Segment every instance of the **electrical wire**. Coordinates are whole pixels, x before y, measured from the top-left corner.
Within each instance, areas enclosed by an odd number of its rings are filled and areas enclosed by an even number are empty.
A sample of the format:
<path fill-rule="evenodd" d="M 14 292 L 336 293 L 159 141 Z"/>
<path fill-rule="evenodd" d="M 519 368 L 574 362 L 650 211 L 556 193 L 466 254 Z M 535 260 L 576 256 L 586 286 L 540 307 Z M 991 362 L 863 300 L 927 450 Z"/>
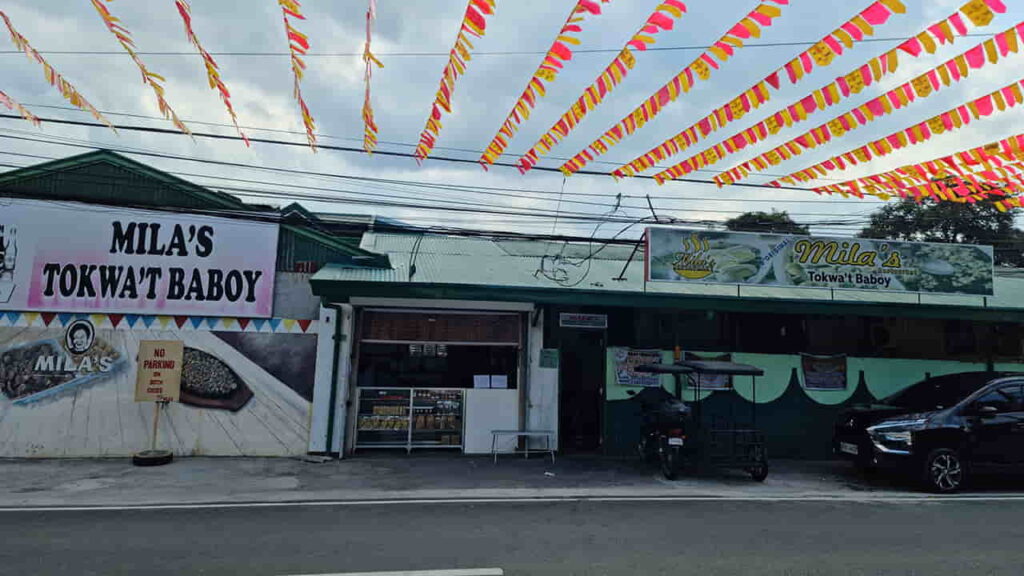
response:
<path fill-rule="evenodd" d="M 179 130 L 162 128 L 115 124 L 114 127 L 119 130 L 172 135 L 180 135 Z M 732 187 L 756 189 L 785 190 L 808 192 L 814 192 L 810 189 L 792 186 L 773 186 L 740 182 L 726 185 Z M 77 121 L 39 117 L 42 122 L 47 123 L 89 127 L 107 127 L 97 122 Z M 308 143 L 287 141 L 264 138 L 250 137 L 249 142 L 295 147 L 308 147 Z M 205 138 L 218 140 L 241 141 L 241 137 L 237 136 L 194 131 L 191 135 L 196 138 Z M 363 148 L 321 144 L 317 149 L 364 154 Z M 477 159 L 450 157 L 452 156 L 431 156 L 431 160 L 465 164 L 478 164 Z M 400 157 L 414 159 L 413 153 L 378 150 L 373 153 L 378 156 Z M 678 178 L 672 182 L 681 183 L 692 183 L 718 186 L 713 180 Z M 574 174 L 581 176 L 586 175 L 593 176 L 610 177 L 608 173 L 585 170 L 580 170 Z M 557 167 L 535 166 L 532 171 L 562 173 Z M 510 162 L 494 162 L 491 167 L 501 167 L 516 168 L 517 164 Z M 24 121 L 19 115 L 2 113 L 0 118 Z M 635 180 L 654 180 L 653 176 L 638 175 L 631 178 Z"/>
<path fill-rule="evenodd" d="M 43 55 L 114 56 L 123 56 L 123 52 L 108 50 L 38 50 Z M 226 56 L 235 57 L 290 57 L 290 52 L 244 51 L 209 52 L 214 57 Z M 816 44 L 818 40 L 808 41 L 744 43 L 744 49 L 802 46 L 810 46 Z M 450 52 L 407 52 L 396 52 L 374 53 L 379 57 L 395 58 L 414 57 L 450 57 Z M 472 56 L 521 56 L 544 55 L 546 51 L 475 51 Z M 681 46 L 655 46 L 645 49 L 650 52 L 660 51 L 665 52 L 699 50 L 704 51 L 709 47 L 702 45 L 685 45 Z M 195 52 L 171 51 L 139 51 L 139 56 L 178 56 L 195 57 Z M 324 52 L 308 52 L 303 56 L 316 57 L 337 57 L 362 56 L 362 52 Z M 621 48 L 613 48 L 573 49 L 573 54 L 604 54 L 621 52 Z M 864 43 L 885 43 L 906 41 L 911 37 L 886 37 L 884 38 L 864 38 L 858 41 Z M 16 50 L 0 50 L 0 55 L 10 55 L 23 53 Z M 987 35 L 978 33 L 968 33 L 964 37 L 978 37 Z"/>
<path fill-rule="evenodd" d="M 243 130 L 293 135 L 305 137 L 306 132 L 302 131 L 287 130 L 245 125 L 240 125 Z M 117 116 L 163 122 L 167 120 L 161 116 L 99 110 L 103 114 L 109 116 Z M 40 108 L 66 111 L 87 114 L 88 112 L 75 107 L 29 103 L 23 104 L 32 109 Z M 234 129 L 234 125 L 229 123 L 202 121 L 184 118 L 184 122 L 190 125 L 201 125 Z M 434 150 L 447 150 L 479 156 L 483 151 L 474 149 L 446 146 L 436 146 Z M 321 134 L 317 133 L 317 138 L 362 142 L 362 138 L 349 137 Z M 380 140 L 378 144 L 410 148 L 417 148 L 415 143 Z M 622 165 L 623 161 L 614 161 L 595 159 L 589 163 L 608 165 L 617 167 Z M 759 172 L 758 175 L 766 177 L 781 178 L 789 174 L 765 172 Z M 693 171 L 716 174 L 720 174 L 727 171 L 709 168 L 701 168 Z M 562 163 L 572 158 L 550 155 L 544 158 Z M 652 165 L 651 170 L 662 170 L 671 167 L 667 165 Z M 502 153 L 501 157 L 519 158 L 520 154 Z M 842 181 L 840 178 L 822 177 L 821 180 Z"/>

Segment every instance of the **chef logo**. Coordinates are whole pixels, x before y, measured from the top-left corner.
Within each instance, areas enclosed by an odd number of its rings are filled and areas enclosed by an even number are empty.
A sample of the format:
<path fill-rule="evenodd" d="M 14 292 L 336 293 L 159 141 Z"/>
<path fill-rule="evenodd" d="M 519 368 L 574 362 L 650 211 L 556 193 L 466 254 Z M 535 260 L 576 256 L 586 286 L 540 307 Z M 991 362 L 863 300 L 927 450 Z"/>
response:
<path fill-rule="evenodd" d="M 682 240 L 682 250 L 676 254 L 676 259 L 673 265 L 673 270 L 679 275 L 688 279 L 701 279 L 711 275 L 715 272 L 715 261 L 709 255 L 710 246 L 707 240 L 700 237 L 697 233 L 692 233 L 690 238 Z"/>
<path fill-rule="evenodd" d="M 64 339 L 65 347 L 71 354 L 79 355 L 84 354 L 92 348 L 95 340 L 95 330 L 91 322 L 87 320 L 81 319 L 71 323 L 66 330 Z"/>

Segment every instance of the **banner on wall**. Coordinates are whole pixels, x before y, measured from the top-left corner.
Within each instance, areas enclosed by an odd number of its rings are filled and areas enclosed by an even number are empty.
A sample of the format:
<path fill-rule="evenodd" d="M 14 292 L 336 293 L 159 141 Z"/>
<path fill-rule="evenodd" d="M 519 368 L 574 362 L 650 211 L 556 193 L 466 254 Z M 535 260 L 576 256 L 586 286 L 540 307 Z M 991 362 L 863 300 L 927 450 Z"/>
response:
<path fill-rule="evenodd" d="M 727 374 L 701 374 L 699 377 L 699 386 L 701 390 L 731 390 L 733 386 L 732 376 Z M 716 355 L 701 355 L 689 352 L 685 352 L 685 360 L 690 361 L 711 361 L 732 362 L 732 357 L 731 353 Z M 697 379 L 699 375 L 691 374 L 688 377 L 688 386 L 691 388 L 696 388 L 698 384 Z"/>
<path fill-rule="evenodd" d="M 801 353 L 801 365 L 804 387 L 810 390 L 845 390 L 847 386 L 847 358 L 846 354 L 820 356 Z"/>
<path fill-rule="evenodd" d="M 270 317 L 272 311 L 278 232 L 277 224 L 205 216 L 105 207 L 67 202 L 3 199 L 0 211 L 0 310 L 256 317 Z"/>
<path fill-rule="evenodd" d="M 647 280 L 652 282 L 717 283 L 785 287 L 809 287 L 909 292 L 993 295 L 994 258 L 991 246 L 957 244 L 920 243 L 870 239 L 712 231 L 650 226 L 646 232 L 646 260 Z"/>
<path fill-rule="evenodd" d="M 656 387 L 661 386 L 660 375 L 638 372 L 634 369 L 638 366 L 649 364 L 662 364 L 661 350 L 643 349 L 617 348 L 614 354 L 614 366 L 616 382 L 619 386 L 642 387 Z"/>

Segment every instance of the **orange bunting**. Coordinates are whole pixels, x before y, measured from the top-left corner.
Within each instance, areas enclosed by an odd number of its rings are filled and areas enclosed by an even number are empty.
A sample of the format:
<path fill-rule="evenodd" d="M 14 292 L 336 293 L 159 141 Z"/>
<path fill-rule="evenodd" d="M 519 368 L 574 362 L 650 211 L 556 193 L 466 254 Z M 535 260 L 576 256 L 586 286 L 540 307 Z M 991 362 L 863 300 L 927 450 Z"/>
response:
<path fill-rule="evenodd" d="M 995 114 L 1024 103 L 1024 80 L 1019 80 L 1000 89 L 882 138 L 781 178 L 768 184 L 779 187 L 784 183 L 794 185 L 798 182 L 807 182 L 821 177 L 835 170 L 841 170 L 854 165 L 871 161 L 873 158 L 885 156 L 896 150 L 928 140 L 935 134 L 955 131 L 975 120 Z"/>
<path fill-rule="evenodd" d="M 538 99 L 546 94 L 545 82 L 552 83 L 564 66 L 563 62 L 572 61 L 573 55 L 570 45 L 578 45 L 580 41 L 570 34 L 582 32 L 582 24 L 588 15 L 601 15 L 601 6 L 594 0 L 578 0 L 559 32 L 556 39 L 544 57 L 507 117 L 496 134 L 479 159 L 480 164 L 486 169 L 488 165 L 492 164 L 503 154 L 521 123 L 527 120 Z M 672 27 L 671 20 L 666 19 L 668 27 Z M 599 0 L 604 4 L 612 0 Z M 651 32 L 657 32 L 657 27 Z"/>
<path fill-rule="evenodd" d="M 191 135 L 191 130 L 181 121 L 165 99 L 164 95 L 165 91 L 161 83 L 165 81 L 164 77 L 148 70 L 136 52 L 134 43 L 128 30 L 121 24 L 121 20 L 113 16 L 107 7 L 99 0 L 91 0 L 92 4 L 108 29 L 115 37 L 142 73 L 143 82 L 151 87 L 157 100 L 159 110 L 164 117 L 172 121 L 173 125 L 182 132 Z M 113 0 L 105 0 L 109 3 Z"/>
<path fill-rule="evenodd" d="M 89 113 L 98 121 L 115 131 L 114 125 L 80 94 L 77 89 L 49 64 L 36 49 L 31 46 L 28 40 L 15 29 L 9 18 L 4 12 L 0 10 L 0 16 L 3 20 L 10 34 L 13 44 L 30 58 L 42 66 L 45 77 L 48 83 L 57 88 L 63 97 L 76 107 Z"/>
<path fill-rule="evenodd" d="M 1002 32 L 909 81 L 774 148 L 714 177 L 719 186 L 733 183 L 755 172 L 764 170 L 826 143 L 920 99 L 926 98 L 942 88 L 967 77 L 971 71 L 999 61 L 996 38 L 1005 40 L 1008 33 L 1016 40 L 1024 31 L 1024 23 Z M 752 138 L 744 131 L 657 174 L 654 178 L 660 183 L 711 165 L 728 155 L 739 151 L 759 140 L 757 136 Z M 791 124 L 801 121 L 809 113 L 821 107 L 816 104 L 817 98 L 809 96 L 794 106 L 803 106 L 802 117 L 791 108 L 782 110 L 784 118 L 777 122 Z M 991 59 L 984 58 L 989 47 L 993 50 Z M 885 55 L 878 66 L 885 69 Z M 961 72 L 960 64 L 966 64 Z"/>
<path fill-rule="evenodd" d="M 819 194 L 838 194 L 844 197 L 852 196 L 862 198 L 868 195 L 887 200 L 897 197 L 919 201 L 926 199 L 972 203 L 990 199 L 1002 212 L 1022 205 L 1021 196 L 1024 192 L 1024 133 L 994 142 L 923 162 L 904 166 L 885 172 L 812 189 Z"/>
<path fill-rule="evenodd" d="M 597 78 L 547 132 L 517 162 L 520 172 L 524 173 L 537 164 L 540 156 L 549 152 L 578 125 L 587 114 L 598 106 L 611 91 L 624 79 L 635 65 L 635 55 L 631 48 L 641 52 L 647 50 L 647 45 L 656 43 L 652 35 L 664 30 L 671 30 L 674 26 L 673 18 L 678 19 L 688 10 L 681 0 L 664 0 L 647 19 L 641 29 L 634 34 L 619 53 Z M 772 0 L 787 2 L 789 0 Z"/>
<path fill-rule="evenodd" d="M 192 24 L 191 8 L 185 0 L 175 0 L 175 4 L 184 25 L 187 38 L 194 46 L 203 60 L 210 88 L 218 91 L 220 97 L 228 112 L 234 126 L 247 147 L 251 146 L 247 136 L 238 125 L 237 117 L 230 100 L 230 93 L 220 77 L 219 67 L 213 58 L 205 49 L 194 32 Z"/>
<path fill-rule="evenodd" d="M 366 35 L 363 54 L 363 59 L 365 64 L 364 81 L 365 88 L 364 93 L 364 102 L 362 112 L 364 123 L 364 139 L 363 143 L 364 151 L 371 155 L 378 142 L 377 138 L 378 128 L 375 121 L 371 100 L 371 85 L 373 66 L 383 68 L 383 63 L 371 52 L 372 25 L 376 18 L 376 0 L 368 0 L 368 8 L 366 16 Z"/>
<path fill-rule="evenodd" d="M 817 65 L 821 67 L 831 64 L 835 57 L 852 48 L 866 37 L 854 23 L 862 20 L 876 26 L 886 23 L 892 14 L 903 14 L 906 10 L 900 0 L 878 1 L 861 11 L 810 47 L 723 105 L 715 109 L 702 119 L 611 173 L 617 177 L 633 176 L 650 168 L 672 156 L 680 153 L 716 131 L 746 115 L 771 100 L 773 90 L 781 88 L 781 78 L 786 77 L 794 84 L 798 82 Z M 747 140 L 756 137 L 757 131 L 749 129 L 742 134 Z M 825 101 L 830 105 L 839 99 L 830 98 Z M 795 73 L 796 69 L 801 71 L 799 77 Z M 760 132 L 766 134 L 766 129 Z"/>
<path fill-rule="evenodd" d="M 443 71 L 439 87 L 424 129 L 421 134 L 414 155 L 418 163 L 422 163 L 431 153 L 442 127 L 441 120 L 443 112 L 451 113 L 451 101 L 454 95 L 456 80 L 465 73 L 467 63 L 471 58 L 470 50 L 474 47 L 467 37 L 472 36 L 478 38 L 483 37 L 486 31 L 486 16 L 493 14 L 496 7 L 496 0 L 469 0 L 466 10 L 447 63 Z"/>
<path fill-rule="evenodd" d="M 30 122 L 38 128 L 41 124 L 40 119 L 22 105 L 2 91 L 0 91 L 0 103 L 9 109 L 18 113 L 26 120 Z"/>
<path fill-rule="evenodd" d="M 676 100 L 680 94 L 687 93 L 698 80 L 709 80 L 714 70 L 731 58 L 737 49 L 742 48 L 746 39 L 761 36 L 761 27 L 769 27 L 782 13 L 780 6 L 788 5 L 790 0 L 761 0 L 760 4 L 737 23 L 724 35 L 662 87 L 590 145 L 561 166 L 560 170 L 567 175 L 573 174 L 623 139 L 654 119 L 666 105 Z"/>
<path fill-rule="evenodd" d="M 305 17 L 301 12 L 301 6 L 299 0 L 277 0 L 282 10 L 282 16 L 285 30 L 289 45 L 291 64 L 293 75 L 293 90 L 294 96 L 299 106 L 309 145 L 313 152 L 317 152 L 317 139 L 315 135 L 315 122 L 302 95 L 301 82 L 305 70 L 307 66 L 302 58 L 308 51 L 310 46 L 307 36 L 303 34 L 293 27 L 289 17 L 305 21 Z"/>

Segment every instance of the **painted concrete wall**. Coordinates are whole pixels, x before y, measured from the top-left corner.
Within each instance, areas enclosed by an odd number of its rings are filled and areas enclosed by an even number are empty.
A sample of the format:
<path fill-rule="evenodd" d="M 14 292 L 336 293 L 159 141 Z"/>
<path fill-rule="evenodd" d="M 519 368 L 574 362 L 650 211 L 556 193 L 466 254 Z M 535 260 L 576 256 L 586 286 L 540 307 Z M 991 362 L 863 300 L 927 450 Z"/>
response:
<path fill-rule="evenodd" d="M 840 412 L 854 404 L 876 401 L 924 379 L 928 375 L 935 376 L 957 372 L 985 370 L 985 364 L 948 361 L 849 357 L 847 365 L 847 388 L 843 390 L 807 390 L 803 386 L 799 355 L 781 355 L 733 353 L 733 361 L 761 367 L 766 373 L 757 379 L 757 424 L 766 434 L 770 452 L 778 456 L 820 458 L 830 456 L 831 429 Z M 607 354 L 608 370 L 605 418 L 605 444 L 610 454 L 627 454 L 639 433 L 639 413 L 635 403 L 628 400 L 627 387 L 619 386 L 615 380 L 613 370 L 615 349 L 609 349 Z M 701 402 L 706 405 L 705 416 L 751 422 L 752 383 L 750 377 L 734 377 L 732 391 L 702 391 Z M 996 370 L 1024 371 L 1024 364 L 998 364 Z M 673 387 L 672 376 L 662 375 L 662 386 L 671 391 Z M 694 401 L 694 390 L 684 386 L 684 400 Z M 672 351 L 662 351 L 663 362 L 672 362 Z"/>
<path fill-rule="evenodd" d="M 186 346 L 181 401 L 169 404 L 160 415 L 157 446 L 181 455 L 250 456 L 289 456 L 307 452 L 316 342 L 315 323 L 291 319 L 253 320 L 91 315 L 87 316 L 4 313 L 0 319 L 0 457 L 124 457 L 149 446 L 155 404 L 134 402 L 139 341 L 147 340 L 180 340 Z M 87 347 L 78 351 L 67 339 L 75 324 L 88 323 L 92 334 Z M 206 328 L 212 321 L 219 329 Z"/>
<path fill-rule="evenodd" d="M 313 295 L 309 282 L 312 274 L 278 271 L 276 275 L 273 306 L 275 316 L 298 319 L 315 319 L 319 318 L 320 299 Z"/>

